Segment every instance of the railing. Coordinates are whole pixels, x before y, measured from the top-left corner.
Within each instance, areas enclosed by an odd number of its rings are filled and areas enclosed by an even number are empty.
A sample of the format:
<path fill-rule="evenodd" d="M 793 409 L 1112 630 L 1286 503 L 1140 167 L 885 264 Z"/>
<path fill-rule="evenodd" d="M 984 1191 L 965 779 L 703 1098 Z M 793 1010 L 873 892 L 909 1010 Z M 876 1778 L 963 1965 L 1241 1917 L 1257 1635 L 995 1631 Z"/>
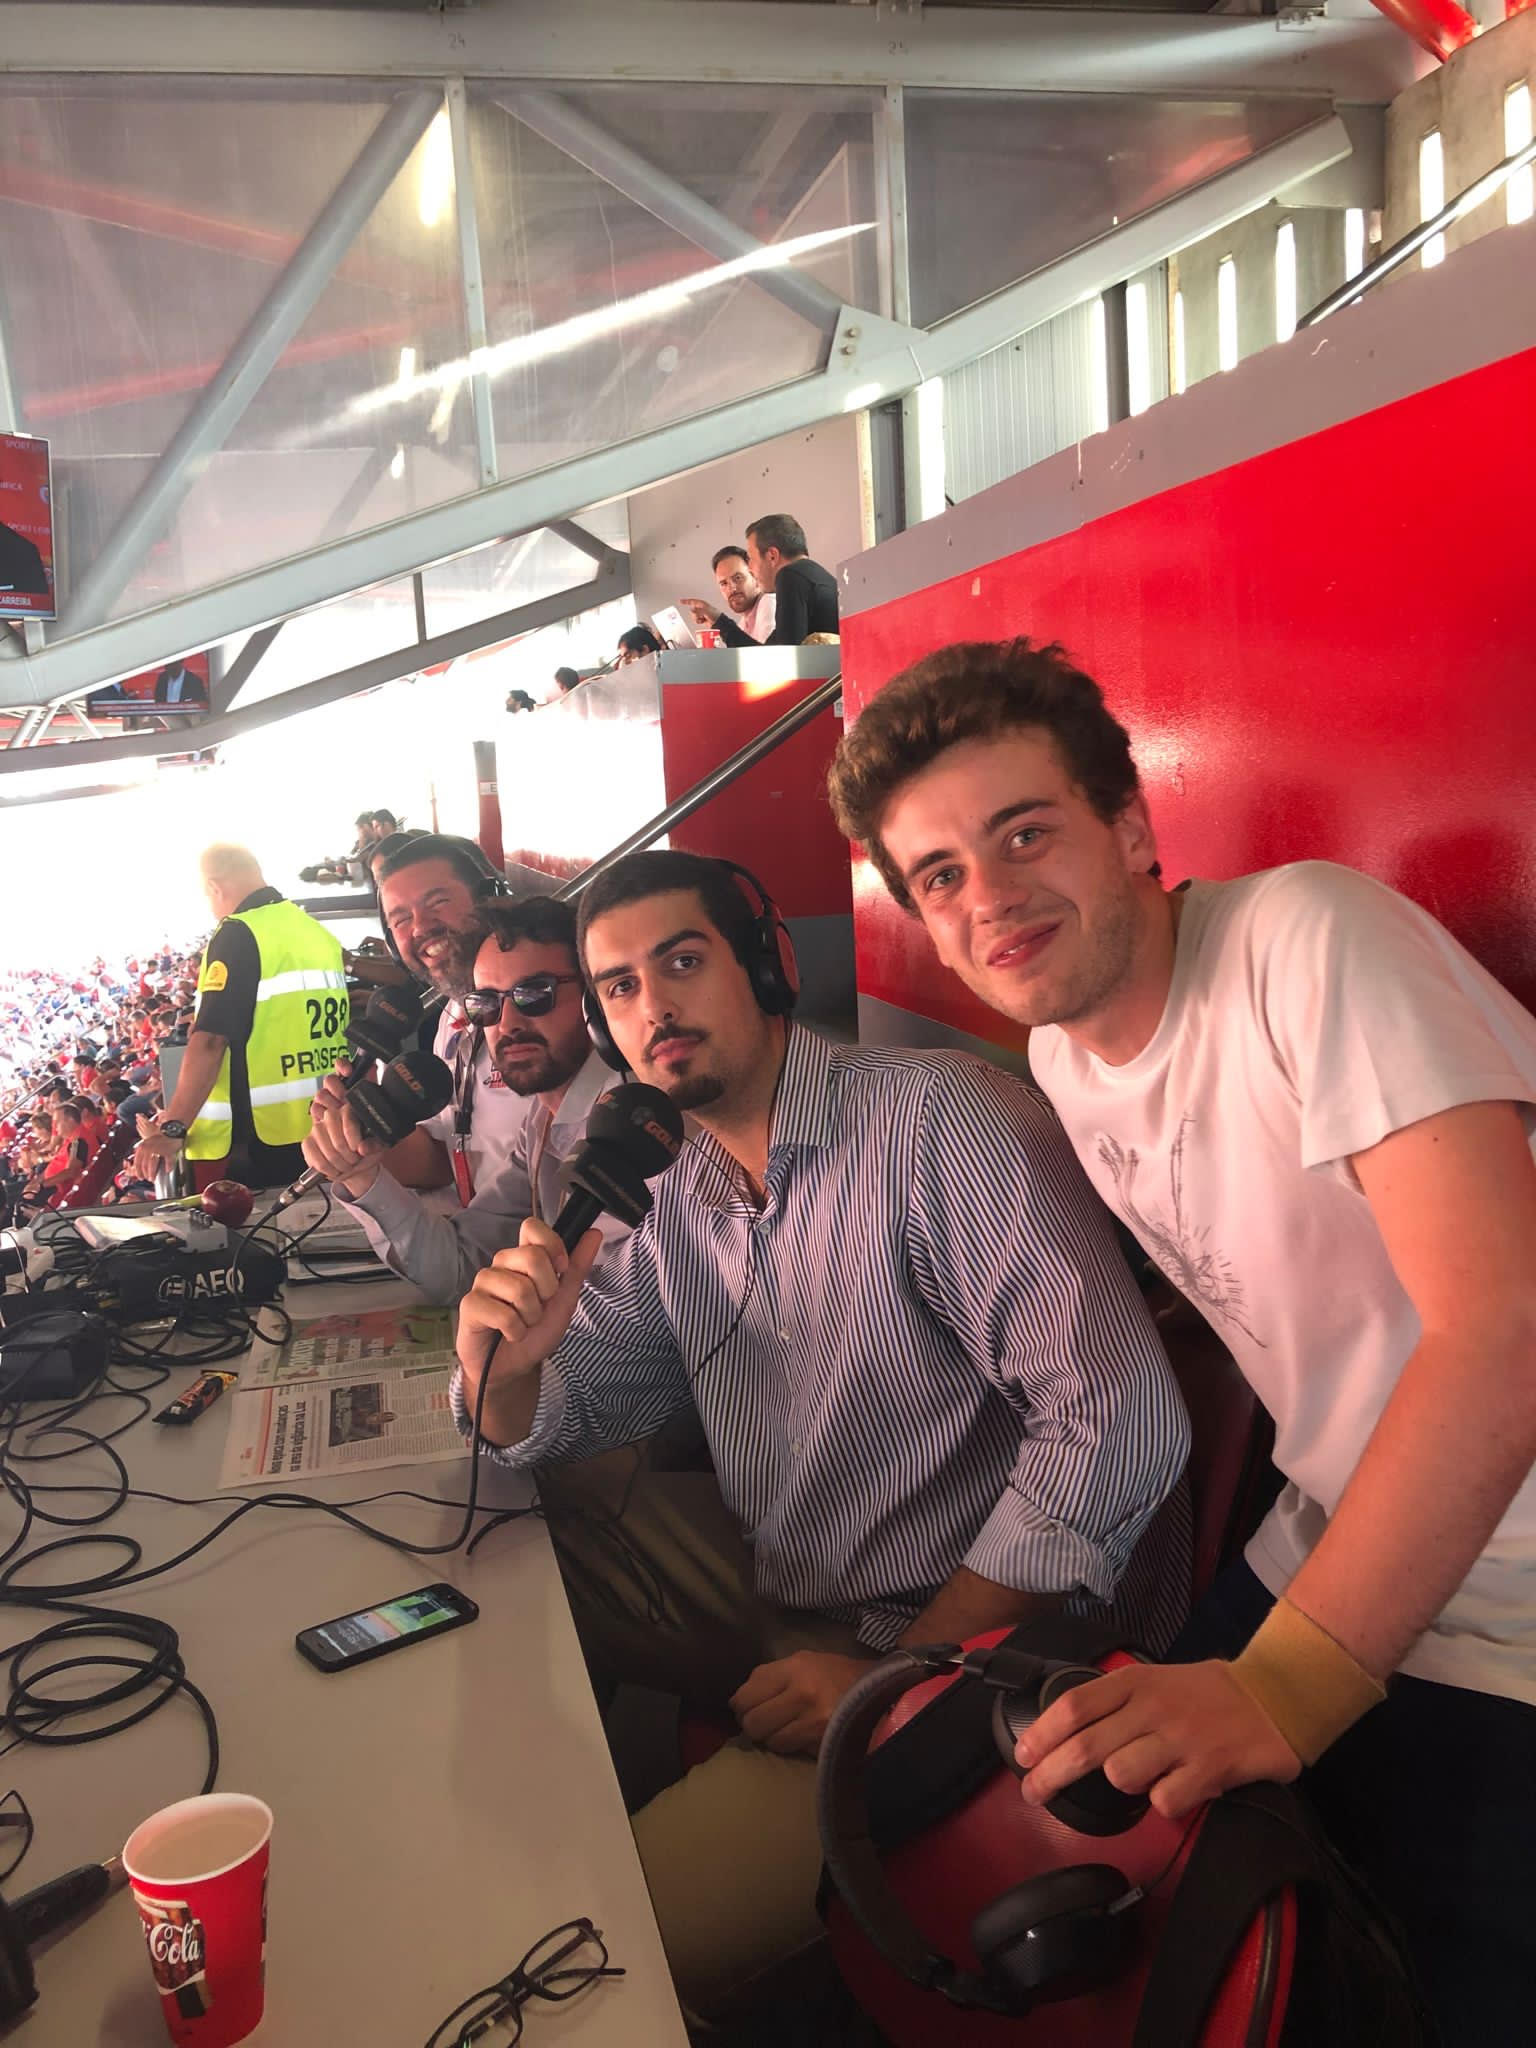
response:
<path fill-rule="evenodd" d="M 1536 163 L 1536 138 L 1472 183 L 1430 219 L 1420 224 L 1354 277 L 1313 307 L 1298 323 L 1298 329 L 1310 328 L 1359 297 L 1406 263 L 1430 241 L 1503 188 L 1514 175 Z"/>
<path fill-rule="evenodd" d="M 839 670 L 695 785 L 664 808 L 582 872 L 570 878 L 551 893 L 559 900 L 570 900 L 632 852 L 642 850 L 688 818 L 835 702 L 841 693 L 842 675 Z"/>

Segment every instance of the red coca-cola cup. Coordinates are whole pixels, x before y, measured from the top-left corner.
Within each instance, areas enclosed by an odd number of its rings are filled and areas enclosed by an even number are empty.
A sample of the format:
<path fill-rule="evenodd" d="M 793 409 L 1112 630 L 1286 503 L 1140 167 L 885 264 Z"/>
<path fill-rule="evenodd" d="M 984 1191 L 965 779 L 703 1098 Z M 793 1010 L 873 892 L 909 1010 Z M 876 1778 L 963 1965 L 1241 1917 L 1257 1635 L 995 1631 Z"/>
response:
<path fill-rule="evenodd" d="M 140 1824 L 126 1843 L 122 1857 L 139 1910 L 150 1960 L 171 2040 L 180 2048 L 232 2048 L 257 2028 L 263 2013 L 267 1883 L 272 1813 L 262 1800 L 228 1792 L 191 1798 L 164 1808 Z"/>

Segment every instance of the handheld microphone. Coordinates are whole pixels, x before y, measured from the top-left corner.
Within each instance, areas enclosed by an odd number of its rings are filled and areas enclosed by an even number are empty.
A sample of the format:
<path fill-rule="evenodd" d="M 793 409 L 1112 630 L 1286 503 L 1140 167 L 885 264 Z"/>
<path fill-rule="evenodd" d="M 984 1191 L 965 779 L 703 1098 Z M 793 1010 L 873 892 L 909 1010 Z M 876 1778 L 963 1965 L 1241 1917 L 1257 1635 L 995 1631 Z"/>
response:
<path fill-rule="evenodd" d="M 378 989 L 371 994 L 361 1017 L 352 1019 L 347 1034 L 356 1049 L 348 1054 L 351 1072 L 341 1085 L 349 1090 L 363 1079 L 370 1078 L 374 1063 L 393 1059 L 422 1019 L 422 1001 L 414 986 L 400 989 Z"/>
<path fill-rule="evenodd" d="M 10 1905 L 0 1899 L 0 2023 L 22 2016 L 37 2000 L 37 1988 L 30 1950 L 42 1940 L 126 1884 L 127 1878 L 119 1857 L 112 1856 L 103 1863 L 82 1866 L 31 1891 Z"/>
<path fill-rule="evenodd" d="M 367 1136 L 386 1146 L 398 1143 L 420 1122 L 436 1114 L 450 1102 L 454 1086 L 449 1068 L 432 1054 L 414 1049 L 389 1061 L 377 1081 L 361 1078 L 348 1085 L 348 1103 Z M 308 1168 L 277 1200 L 254 1228 L 259 1228 L 329 1177 L 318 1168 Z"/>
<path fill-rule="evenodd" d="M 680 1112 L 663 1092 L 644 1084 L 626 1082 L 600 1095 L 589 1117 L 586 1135 L 569 1156 L 566 1173 L 572 1188 L 552 1227 L 569 1252 L 602 1213 L 608 1213 L 634 1228 L 653 1207 L 647 1183 L 677 1159 L 685 1137 Z"/>

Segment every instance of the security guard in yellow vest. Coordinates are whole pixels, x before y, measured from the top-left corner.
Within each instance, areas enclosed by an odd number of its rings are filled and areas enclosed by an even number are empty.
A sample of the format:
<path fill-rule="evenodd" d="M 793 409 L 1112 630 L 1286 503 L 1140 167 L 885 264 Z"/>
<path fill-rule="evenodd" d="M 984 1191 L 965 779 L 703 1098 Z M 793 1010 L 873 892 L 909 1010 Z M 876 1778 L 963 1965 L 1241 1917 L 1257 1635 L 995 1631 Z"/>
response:
<path fill-rule="evenodd" d="M 135 1169 L 146 1178 L 184 1146 L 199 1189 L 213 1180 L 233 1177 L 256 1189 L 286 1185 L 305 1170 L 300 1144 L 310 1129 L 309 1103 L 321 1080 L 347 1050 L 348 999 L 340 944 L 322 925 L 266 884 L 256 858 L 244 847 L 216 844 L 201 855 L 200 866 L 209 907 L 221 921 L 205 952 L 199 976 L 196 1017 L 171 1099 L 158 1121 L 140 1117 Z"/>

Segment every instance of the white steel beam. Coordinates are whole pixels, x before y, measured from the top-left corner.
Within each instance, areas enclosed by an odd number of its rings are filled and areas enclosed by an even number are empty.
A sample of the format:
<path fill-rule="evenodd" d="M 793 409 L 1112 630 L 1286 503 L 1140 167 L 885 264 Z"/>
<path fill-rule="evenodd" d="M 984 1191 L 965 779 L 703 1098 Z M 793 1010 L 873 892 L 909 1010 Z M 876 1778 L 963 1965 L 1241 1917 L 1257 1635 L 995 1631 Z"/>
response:
<path fill-rule="evenodd" d="M 0 774 L 202 750 L 295 713 L 314 709 L 572 617 L 625 596 L 632 590 L 629 557 L 615 551 L 598 564 L 592 580 L 386 653 L 235 710 L 217 714 L 173 732 L 137 733 L 58 745 L 41 752 L 35 747 L 0 750 Z M 41 708 L 44 725 L 54 715 L 52 707 Z"/>
<path fill-rule="evenodd" d="M 72 591 L 55 632 L 69 635 L 86 631 L 102 623 L 146 552 L 163 533 L 215 453 L 220 449 L 319 299 L 345 253 L 416 146 L 440 106 L 436 92 L 420 90 L 401 95 L 388 110 L 247 325 L 213 380 L 202 392 L 142 486 Z"/>
<path fill-rule="evenodd" d="M 924 333 L 855 308 L 842 308 L 826 370 L 662 428 L 310 551 L 134 617 L 124 618 L 0 666 L 0 704 L 46 701 L 105 683 L 307 608 L 472 550 L 505 535 L 544 526 L 775 437 L 884 402 L 950 371 L 1206 235 L 1349 151 L 1344 124 L 1331 116 L 1001 293 Z"/>
<path fill-rule="evenodd" d="M 492 78 L 546 82 L 726 82 L 747 85 L 907 86 L 969 91 L 1164 93 L 1320 92 L 1350 102 L 1386 104 L 1434 63 L 1385 18 L 1323 20 L 1289 31 L 1272 18 L 1057 9 L 937 8 L 892 19 L 884 9 L 750 0 L 708 7 L 695 0 L 484 0 L 476 8 L 376 12 L 315 8 L 287 8 L 276 34 L 271 6 L 188 7 L 121 4 L 38 5 L 12 0 L 0 6 L 0 72 L 421 79 Z"/>
<path fill-rule="evenodd" d="M 468 103 L 464 79 L 454 77 L 446 83 L 445 98 L 451 133 L 456 213 L 467 341 L 470 352 L 482 351 L 489 345 Z M 493 401 L 488 378 L 482 370 L 469 377 L 480 485 L 495 484 L 499 475 Z"/>
<path fill-rule="evenodd" d="M 704 251 L 725 263 L 761 254 L 763 243 L 555 93 L 520 89 L 496 91 L 496 102 L 519 121 Z M 757 271 L 755 281 L 765 291 L 820 330 L 829 330 L 838 315 L 838 299 L 816 280 L 787 268 Z"/>

